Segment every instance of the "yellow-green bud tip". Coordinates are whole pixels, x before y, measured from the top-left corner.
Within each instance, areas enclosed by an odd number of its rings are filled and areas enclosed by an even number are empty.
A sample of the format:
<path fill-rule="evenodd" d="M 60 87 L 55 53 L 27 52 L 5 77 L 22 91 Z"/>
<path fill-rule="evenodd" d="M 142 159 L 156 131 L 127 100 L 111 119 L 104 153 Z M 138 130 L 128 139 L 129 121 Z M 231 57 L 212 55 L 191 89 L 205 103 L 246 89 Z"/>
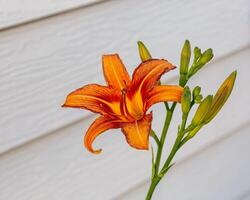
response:
<path fill-rule="evenodd" d="M 151 54 L 150 54 L 148 49 L 146 47 L 142 41 L 138 41 L 137 44 L 138 44 L 138 48 L 141 60 L 142 60 L 142 62 L 152 59 L 152 58 Z"/>

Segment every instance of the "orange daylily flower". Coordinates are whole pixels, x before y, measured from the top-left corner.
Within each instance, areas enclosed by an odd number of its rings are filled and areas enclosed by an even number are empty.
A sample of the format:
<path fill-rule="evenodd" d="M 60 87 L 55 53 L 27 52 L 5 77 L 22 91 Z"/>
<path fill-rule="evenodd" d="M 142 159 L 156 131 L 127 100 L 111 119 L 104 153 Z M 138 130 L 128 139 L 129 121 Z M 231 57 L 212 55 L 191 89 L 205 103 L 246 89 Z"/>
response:
<path fill-rule="evenodd" d="M 127 71 L 118 54 L 113 54 L 111 55 L 104 55 L 102 58 L 104 76 L 108 85 L 109 86 L 103 86 L 96 84 L 90 84 L 76 90 L 69 94 L 63 107 L 82 108 L 101 114 L 101 116 L 96 119 L 89 128 L 84 138 L 84 144 L 89 151 L 93 153 L 100 153 L 102 149 L 96 150 L 93 149 L 92 144 L 96 137 L 108 129 L 114 129 L 121 128 L 126 138 L 129 145 L 137 149 L 148 149 L 149 137 L 152 119 L 152 111 L 148 114 L 145 112 L 155 103 L 168 101 L 179 102 L 182 96 L 183 88 L 179 86 L 163 85 L 158 85 L 158 82 L 161 76 L 166 72 L 175 68 L 172 64 L 165 60 L 153 59 L 143 62 L 136 68 L 131 79 Z"/>

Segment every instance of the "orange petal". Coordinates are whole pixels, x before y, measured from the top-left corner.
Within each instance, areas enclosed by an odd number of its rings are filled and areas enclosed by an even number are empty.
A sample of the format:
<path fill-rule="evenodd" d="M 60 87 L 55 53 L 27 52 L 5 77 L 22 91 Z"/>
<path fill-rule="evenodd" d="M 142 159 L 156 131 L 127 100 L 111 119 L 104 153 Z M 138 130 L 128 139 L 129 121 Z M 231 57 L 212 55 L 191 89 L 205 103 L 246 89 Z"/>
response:
<path fill-rule="evenodd" d="M 132 83 L 130 89 L 131 90 L 135 92 L 137 90 L 139 90 L 140 93 L 146 93 L 154 86 L 158 84 L 158 81 L 162 75 L 166 72 L 175 68 L 172 64 L 165 60 L 156 59 L 152 59 L 142 63 L 137 67 L 133 74 Z"/>
<path fill-rule="evenodd" d="M 96 137 L 105 131 L 109 129 L 120 128 L 120 124 L 119 120 L 116 120 L 101 116 L 102 117 L 97 118 L 92 124 L 87 131 L 87 132 L 84 138 L 84 144 L 87 149 L 91 152 L 96 154 L 101 153 L 101 149 L 97 150 L 94 150 L 92 146 L 92 144 Z"/>
<path fill-rule="evenodd" d="M 148 149 L 149 138 L 149 134 L 151 129 L 152 113 L 151 113 L 143 117 L 141 120 L 130 123 L 123 123 L 122 126 L 122 130 L 126 138 L 129 145 L 137 149 L 141 149 L 144 150 Z"/>
<path fill-rule="evenodd" d="M 152 90 L 150 90 L 146 97 L 147 101 L 146 106 L 146 110 L 151 106 L 156 103 L 161 102 L 171 101 L 176 102 L 180 102 L 183 91 L 183 88 L 179 86 L 169 85 L 163 85 L 159 86 L 155 86 Z"/>
<path fill-rule="evenodd" d="M 106 81 L 110 87 L 115 88 L 121 90 L 128 87 L 126 86 L 129 85 L 131 81 L 128 73 L 118 54 L 113 54 L 111 55 L 103 55 L 102 59 L 103 65 L 103 70 Z"/>
<path fill-rule="evenodd" d="M 99 84 L 90 84 L 76 90 L 71 93 L 67 96 L 65 104 L 62 106 L 65 107 L 81 108 L 85 109 L 105 115 L 113 116 L 115 115 L 119 115 L 121 114 L 120 109 L 120 103 L 121 95 L 120 91 L 108 87 L 97 85 Z"/>

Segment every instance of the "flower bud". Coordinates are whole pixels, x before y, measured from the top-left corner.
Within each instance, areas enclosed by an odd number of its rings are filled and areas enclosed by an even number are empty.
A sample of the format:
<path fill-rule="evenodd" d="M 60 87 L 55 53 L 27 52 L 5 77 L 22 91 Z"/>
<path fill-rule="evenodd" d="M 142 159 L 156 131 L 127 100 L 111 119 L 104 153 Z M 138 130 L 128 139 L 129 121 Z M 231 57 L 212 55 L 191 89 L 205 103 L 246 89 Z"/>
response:
<path fill-rule="evenodd" d="M 193 97 L 198 96 L 199 95 L 201 91 L 201 87 L 197 86 L 193 89 Z"/>
<path fill-rule="evenodd" d="M 142 60 L 142 62 L 146 61 L 150 59 L 152 59 L 152 58 L 148 50 L 142 41 L 138 41 L 137 44 L 138 44 L 138 48 L 141 60 Z"/>
<path fill-rule="evenodd" d="M 191 99 L 191 94 L 190 90 L 188 86 L 187 85 L 184 89 L 181 99 L 181 105 L 183 114 L 184 113 L 188 113 L 190 109 Z"/>
<path fill-rule="evenodd" d="M 197 63 L 198 66 L 201 66 L 199 65 L 203 66 L 207 63 L 212 59 L 214 55 L 213 56 L 213 52 L 211 48 L 210 48 L 206 50 L 201 56 Z"/>
<path fill-rule="evenodd" d="M 234 71 L 228 76 L 217 91 L 214 98 L 212 102 L 211 108 L 205 117 L 205 121 L 203 122 L 207 123 L 211 121 L 217 114 L 221 109 L 229 97 L 231 93 L 234 86 L 235 80 L 237 75 L 237 71 Z"/>
<path fill-rule="evenodd" d="M 197 47 L 195 47 L 194 50 L 194 63 L 196 63 L 198 59 L 199 59 L 202 54 L 201 53 L 201 49 Z"/>
<path fill-rule="evenodd" d="M 212 100 L 213 99 L 212 95 L 208 95 L 200 104 L 192 120 L 191 124 L 194 126 L 196 126 L 202 124 L 206 115 L 210 109 L 211 108 Z"/>
<path fill-rule="evenodd" d="M 196 86 L 193 91 L 192 94 L 193 98 L 195 102 L 196 103 L 200 103 L 203 97 L 202 96 L 200 93 L 201 92 L 201 88 L 198 86 Z"/>
<path fill-rule="evenodd" d="M 209 49 L 208 49 L 204 52 L 203 53 L 197 61 L 197 62 L 194 63 L 190 69 L 188 75 L 190 77 L 192 76 L 206 64 L 213 58 L 213 52 L 211 48 Z"/>
<path fill-rule="evenodd" d="M 201 102 L 203 98 L 204 97 L 200 94 L 201 95 L 196 96 L 194 100 L 195 103 L 197 104 L 201 103 Z"/>
<path fill-rule="evenodd" d="M 180 77 L 179 84 L 180 86 L 184 86 L 186 84 L 187 80 L 188 69 L 191 55 L 191 51 L 190 42 L 187 40 L 186 40 L 183 46 L 181 54 L 180 63 Z"/>
<path fill-rule="evenodd" d="M 180 74 L 182 74 L 186 75 L 188 72 L 188 68 L 190 60 L 191 55 L 191 51 L 190 42 L 187 40 L 186 40 L 183 46 L 181 54 L 180 67 Z"/>

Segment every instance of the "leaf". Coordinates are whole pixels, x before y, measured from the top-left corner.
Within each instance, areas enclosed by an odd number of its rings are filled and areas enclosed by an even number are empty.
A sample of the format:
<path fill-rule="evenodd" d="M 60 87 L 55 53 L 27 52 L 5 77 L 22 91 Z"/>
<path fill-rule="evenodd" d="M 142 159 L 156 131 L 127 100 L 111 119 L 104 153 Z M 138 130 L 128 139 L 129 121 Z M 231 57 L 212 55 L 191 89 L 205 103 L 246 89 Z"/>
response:
<path fill-rule="evenodd" d="M 162 178 L 167 171 L 173 166 L 176 164 L 174 163 L 173 163 L 167 167 L 162 169 L 160 174 L 158 174 L 160 175 L 158 176 Z"/>

